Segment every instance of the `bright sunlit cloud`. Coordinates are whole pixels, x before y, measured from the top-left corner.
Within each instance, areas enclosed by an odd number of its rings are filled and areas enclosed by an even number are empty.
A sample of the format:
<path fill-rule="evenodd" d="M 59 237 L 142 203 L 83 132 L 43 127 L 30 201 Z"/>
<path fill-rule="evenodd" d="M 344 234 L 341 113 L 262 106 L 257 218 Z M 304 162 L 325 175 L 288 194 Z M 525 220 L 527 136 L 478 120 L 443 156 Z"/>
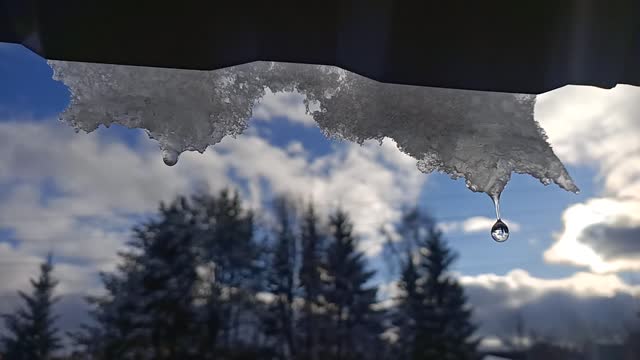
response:
<path fill-rule="evenodd" d="M 635 252 L 622 253 L 610 258 L 606 258 L 594 249 L 594 244 L 585 243 L 586 232 L 590 228 L 600 225 L 617 226 L 620 219 L 630 219 L 636 226 L 640 226 L 640 201 L 633 199 L 622 200 L 611 198 L 596 198 L 583 203 L 572 205 L 563 213 L 564 228 L 562 232 L 556 235 L 556 242 L 544 253 L 545 259 L 551 262 L 568 263 L 575 265 L 588 267 L 593 271 L 601 273 L 606 272 L 640 269 L 640 243 L 635 240 Z M 598 239 L 600 247 L 613 246 L 622 239 L 604 237 Z"/>
<path fill-rule="evenodd" d="M 602 185 L 602 196 L 579 204 L 575 204 L 566 209 L 563 215 L 564 229 L 554 236 L 555 242 L 544 254 L 546 261 L 582 266 L 597 272 L 640 270 L 640 241 L 631 241 L 630 238 L 640 236 L 640 122 L 637 117 L 640 112 L 640 88 L 622 85 L 610 90 L 587 87 L 569 86 L 540 96 L 536 109 L 536 117 L 547 133 L 556 153 L 562 161 L 576 165 L 595 167 L 599 172 L 599 180 Z M 615 251 L 614 247 L 625 251 Z"/>
<path fill-rule="evenodd" d="M 155 141 L 139 137 L 140 144 L 134 148 L 109 138 L 106 130 L 90 134 L 75 134 L 73 130 L 56 122 L 0 122 L 0 182 L 5 190 L 0 195 L 0 228 L 11 231 L 16 240 L 16 253 L 40 258 L 53 249 L 57 255 L 101 269 L 113 267 L 117 251 L 121 249 L 137 216 L 143 216 L 155 211 L 160 201 L 169 201 L 179 194 L 187 194 L 203 183 L 213 192 L 227 186 L 236 187 L 245 182 L 244 196 L 251 207 L 258 208 L 274 194 L 284 193 L 315 201 L 321 213 L 326 214 L 340 206 L 349 212 L 362 239 L 361 247 L 370 256 L 376 255 L 381 250 L 382 242 L 378 226 L 399 219 L 402 206 L 414 202 L 427 177 L 415 169 L 415 160 L 400 152 L 393 141 L 385 141 L 381 146 L 375 142 L 368 142 L 363 145 L 345 144 L 329 154 L 309 159 L 302 143 L 294 143 L 282 149 L 253 134 L 225 141 L 203 153 L 183 153 L 180 163 L 171 169 L 163 164 Z M 16 290 L 11 286 L 5 286 L 2 291 Z"/>

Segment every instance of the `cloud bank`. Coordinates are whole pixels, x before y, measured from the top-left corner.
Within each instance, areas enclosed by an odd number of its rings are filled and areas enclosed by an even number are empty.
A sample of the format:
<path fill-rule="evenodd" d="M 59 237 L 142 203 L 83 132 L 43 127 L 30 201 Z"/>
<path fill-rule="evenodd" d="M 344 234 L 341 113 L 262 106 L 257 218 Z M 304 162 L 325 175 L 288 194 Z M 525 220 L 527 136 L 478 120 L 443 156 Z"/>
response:
<path fill-rule="evenodd" d="M 640 112 L 640 89 L 632 86 L 618 86 L 611 90 L 572 86 L 560 89 L 540 96 L 536 108 L 536 117 L 547 133 L 557 155 L 566 163 L 581 166 L 589 166 L 598 170 L 601 196 L 570 206 L 563 214 L 564 229 L 555 235 L 555 242 L 545 253 L 545 260 L 554 263 L 562 263 L 586 267 L 597 273 L 640 270 L 640 241 L 637 230 L 640 225 L 640 122 L 637 117 Z"/>

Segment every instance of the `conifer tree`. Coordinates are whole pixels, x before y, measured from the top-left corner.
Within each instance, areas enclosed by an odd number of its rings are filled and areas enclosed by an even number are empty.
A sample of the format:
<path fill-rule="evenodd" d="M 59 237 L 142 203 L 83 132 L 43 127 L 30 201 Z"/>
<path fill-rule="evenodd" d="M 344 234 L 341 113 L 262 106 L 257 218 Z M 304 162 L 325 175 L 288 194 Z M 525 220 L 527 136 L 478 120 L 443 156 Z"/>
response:
<path fill-rule="evenodd" d="M 330 219 L 330 244 L 328 245 L 326 263 L 327 278 L 325 285 L 324 296 L 330 304 L 331 325 L 330 334 L 332 334 L 331 349 L 336 359 L 345 359 L 362 358 L 371 342 L 378 336 L 377 317 L 371 306 L 376 302 L 377 288 L 367 285 L 375 273 L 366 269 L 366 260 L 363 253 L 356 249 L 356 240 L 353 234 L 353 225 L 344 211 L 338 210 Z"/>
<path fill-rule="evenodd" d="M 167 206 L 161 205 L 159 212 L 154 218 L 135 228 L 128 250 L 119 254 L 121 259 L 116 272 L 101 274 L 107 296 L 92 297 L 94 324 L 73 335 L 78 346 L 95 359 L 134 359 L 151 357 L 155 359 L 206 359 L 228 356 L 232 351 L 247 353 L 241 346 L 243 317 L 249 312 L 247 308 L 255 305 L 255 293 L 261 281 L 260 269 L 255 262 L 260 249 L 253 239 L 253 214 L 243 208 L 238 194 L 224 190 L 216 195 L 196 195 L 188 199 L 180 197 Z"/>
<path fill-rule="evenodd" d="M 194 214 L 201 234 L 198 244 L 202 252 L 204 265 L 212 268 L 209 288 L 208 313 L 207 317 L 214 320 L 220 337 L 219 345 L 226 348 L 242 345 L 243 340 L 240 331 L 242 319 L 251 316 L 255 309 L 254 296 L 263 286 L 264 259 L 262 246 L 257 244 L 254 234 L 254 212 L 245 209 L 238 193 L 224 189 L 215 195 L 204 194 L 193 197 Z"/>
<path fill-rule="evenodd" d="M 275 231 L 275 235 L 271 249 L 271 259 L 267 279 L 268 290 L 274 297 L 268 316 L 270 331 L 275 335 L 276 341 L 282 346 L 279 350 L 283 358 L 296 358 L 297 349 L 295 331 L 295 315 L 294 302 L 297 295 L 297 281 L 296 272 L 298 265 L 297 238 L 295 231 L 295 210 L 290 200 L 283 198 L 279 198 L 274 201 L 274 208 L 277 225 Z"/>
<path fill-rule="evenodd" d="M 13 314 L 3 315 L 5 326 L 8 332 L 0 338 L 0 342 L 4 348 L 5 358 L 15 360 L 47 360 L 52 358 L 54 352 L 61 347 L 58 330 L 55 326 L 56 317 L 53 313 L 53 305 L 57 300 L 52 293 L 59 282 L 52 277 L 53 266 L 52 257 L 50 254 L 40 268 L 40 274 L 38 278 L 29 280 L 33 289 L 30 294 L 20 291 L 19 295 L 25 304 Z"/>
<path fill-rule="evenodd" d="M 476 327 L 471 320 L 472 312 L 461 285 L 449 272 L 458 255 L 449 247 L 432 219 L 422 216 L 418 210 L 413 210 L 404 217 L 400 234 L 412 245 L 405 261 L 400 286 L 404 291 L 400 306 L 406 317 L 410 319 L 410 329 L 404 333 L 413 334 L 411 349 L 411 357 L 416 360 L 446 359 L 455 360 L 477 359 L 476 348 L 479 340 L 473 337 Z"/>
<path fill-rule="evenodd" d="M 321 274 L 323 267 L 323 255 L 325 237 L 318 217 L 315 210 L 314 205 L 310 203 L 304 213 L 301 226 L 301 234 L 302 262 L 299 275 L 304 305 L 301 312 L 300 321 L 300 325 L 301 331 L 304 335 L 303 343 L 305 355 L 309 360 L 319 360 L 319 334 L 321 327 L 321 317 L 319 309 L 324 306 L 320 295 L 322 290 Z"/>
<path fill-rule="evenodd" d="M 85 334 L 95 347 L 96 343 L 102 345 L 96 350 L 98 358 L 111 358 L 134 359 L 151 357 L 155 359 L 180 359 L 201 358 L 195 355 L 208 326 L 201 315 L 200 296 L 201 279 L 197 272 L 198 260 L 197 234 L 193 216 L 186 198 L 179 198 L 168 206 L 162 204 L 157 217 L 134 229 L 134 235 L 129 244 L 130 250 L 120 254 L 121 262 L 117 272 L 101 276 L 108 295 L 90 299 L 95 306 L 93 313 L 97 326 L 86 329 Z"/>

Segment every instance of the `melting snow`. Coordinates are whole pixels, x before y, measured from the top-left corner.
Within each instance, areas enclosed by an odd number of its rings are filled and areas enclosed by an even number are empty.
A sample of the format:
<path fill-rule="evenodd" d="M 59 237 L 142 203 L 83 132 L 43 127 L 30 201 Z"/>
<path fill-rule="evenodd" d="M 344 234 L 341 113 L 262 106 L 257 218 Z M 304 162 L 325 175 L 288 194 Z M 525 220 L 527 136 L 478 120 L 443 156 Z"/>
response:
<path fill-rule="evenodd" d="M 54 78 L 63 81 L 70 89 L 72 96 L 70 105 L 60 117 L 63 121 L 78 129 L 91 132 L 101 125 L 119 124 L 127 127 L 146 129 L 150 137 L 159 140 L 167 165 L 175 164 L 181 152 L 191 150 L 202 152 L 228 135 L 237 136 L 246 128 L 254 107 L 268 90 L 275 92 L 297 92 L 303 95 L 306 109 L 326 135 L 358 142 L 387 137 L 394 139 L 401 150 L 418 160 L 418 167 L 422 172 L 443 171 L 453 178 L 464 177 L 470 190 L 496 195 L 500 194 L 513 172 L 530 174 L 546 185 L 552 182 L 569 191 L 579 191 L 563 165 L 552 151 L 542 130 L 534 119 L 535 95 L 512 94 L 445 89 L 380 83 L 333 66 L 267 62 L 255 62 L 213 71 L 199 71 L 58 61 L 48 61 L 54 70 Z"/>

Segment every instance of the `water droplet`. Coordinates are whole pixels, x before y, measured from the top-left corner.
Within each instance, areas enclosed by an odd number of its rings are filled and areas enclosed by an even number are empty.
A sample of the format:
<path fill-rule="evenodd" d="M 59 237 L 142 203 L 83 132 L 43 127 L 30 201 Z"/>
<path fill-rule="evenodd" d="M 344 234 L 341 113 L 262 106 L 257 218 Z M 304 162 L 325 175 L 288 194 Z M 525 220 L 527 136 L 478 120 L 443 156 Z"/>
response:
<path fill-rule="evenodd" d="M 495 207 L 496 216 L 497 222 L 491 227 L 491 235 L 493 239 L 497 242 L 502 242 L 506 241 L 509 237 L 509 230 L 507 225 L 501 220 L 500 209 L 500 193 L 495 194 L 491 194 L 490 197 L 491 197 Z"/>
<path fill-rule="evenodd" d="M 491 235 L 493 239 L 497 242 L 502 242 L 506 241 L 509 237 L 509 231 L 508 227 L 502 220 L 498 219 L 491 229 Z"/>
<path fill-rule="evenodd" d="M 176 151 L 171 149 L 163 149 L 162 152 L 163 159 L 164 163 L 168 166 L 173 166 L 177 163 L 179 155 L 180 154 Z"/>

